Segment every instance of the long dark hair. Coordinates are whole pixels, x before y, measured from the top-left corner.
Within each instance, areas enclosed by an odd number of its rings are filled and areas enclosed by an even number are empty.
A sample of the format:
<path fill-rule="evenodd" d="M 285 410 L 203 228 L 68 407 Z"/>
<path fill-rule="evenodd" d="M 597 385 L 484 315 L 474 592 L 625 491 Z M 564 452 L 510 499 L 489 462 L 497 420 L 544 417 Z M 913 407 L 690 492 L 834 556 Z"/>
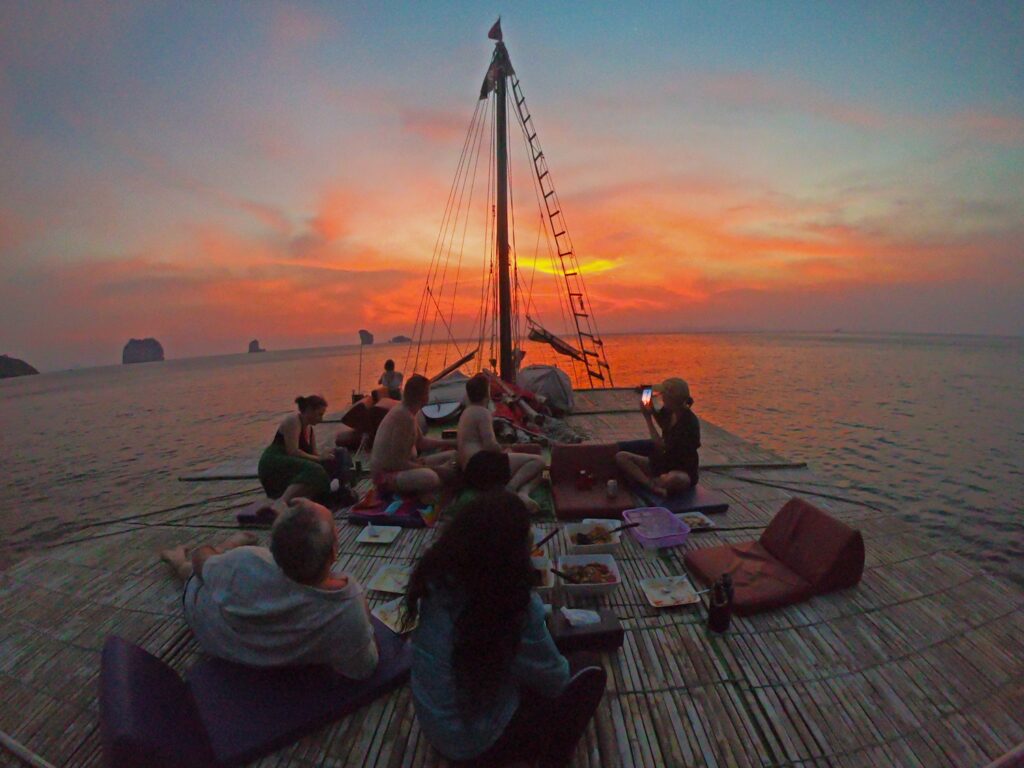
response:
<path fill-rule="evenodd" d="M 309 409 L 327 408 L 328 402 L 320 395 L 314 394 L 307 396 L 300 396 L 295 398 L 295 402 L 300 412 L 305 412 Z"/>
<path fill-rule="evenodd" d="M 462 603 L 461 611 L 454 621 L 454 638 L 451 658 L 457 696 L 461 710 L 468 715 L 475 706 L 492 699 L 508 674 L 520 643 L 532 587 L 532 566 L 530 558 L 530 518 L 522 499 L 508 491 L 500 490 L 477 496 L 464 506 L 418 563 L 410 578 L 405 601 L 405 618 L 408 627 L 416 620 L 421 600 L 428 597 L 429 588 L 445 590 Z"/>

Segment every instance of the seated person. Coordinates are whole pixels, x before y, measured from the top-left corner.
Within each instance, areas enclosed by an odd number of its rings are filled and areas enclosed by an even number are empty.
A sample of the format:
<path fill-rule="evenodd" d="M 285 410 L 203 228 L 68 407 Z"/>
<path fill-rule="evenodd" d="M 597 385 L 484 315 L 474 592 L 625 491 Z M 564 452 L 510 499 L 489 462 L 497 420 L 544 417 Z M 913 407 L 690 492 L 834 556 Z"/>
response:
<path fill-rule="evenodd" d="M 401 391 L 403 376 L 401 372 L 395 371 L 395 364 L 392 359 L 388 359 L 384 365 L 384 371 L 378 381 L 379 385 L 387 390 L 387 396 L 396 400 L 401 398 Z"/>
<path fill-rule="evenodd" d="M 501 490 L 475 497 L 463 513 L 455 516 L 415 567 L 405 599 L 406 622 L 420 621 L 412 636 L 411 688 L 418 721 L 429 741 L 448 759 L 481 766 L 499 766 L 518 760 L 544 766 L 567 765 L 603 694 L 605 679 L 602 668 L 590 668 L 570 681 L 570 664 L 557 649 L 545 623 L 543 603 L 533 590 L 530 518 L 519 496 Z"/>
<path fill-rule="evenodd" d="M 190 552 L 183 547 L 165 550 L 160 555 L 185 583 L 183 603 L 185 617 L 204 653 L 257 668 L 326 663 L 346 677 L 359 680 L 371 677 L 378 663 L 378 651 L 362 587 L 353 577 L 331 571 L 337 555 L 337 535 L 333 518 L 327 508 L 306 499 L 296 499 L 277 521 L 271 535 L 271 549 L 255 546 L 256 540 L 252 533 L 237 534 L 219 546 L 202 546 Z"/>
<path fill-rule="evenodd" d="M 259 479 L 269 499 L 276 500 L 271 507 L 278 513 L 282 513 L 293 498 L 303 497 L 322 502 L 330 493 L 330 476 L 323 463 L 334 461 L 335 450 L 332 446 L 319 455 L 313 426 L 322 422 L 327 406 L 326 400 L 318 395 L 296 398 L 298 412 L 289 415 L 281 422 L 272 442 L 264 451 L 259 461 L 258 472 Z"/>
<path fill-rule="evenodd" d="M 430 496 L 457 477 L 456 455 L 454 449 L 419 457 L 420 452 L 440 448 L 454 448 L 456 441 L 428 438 L 422 435 L 417 418 L 419 412 L 429 401 L 430 381 L 416 373 L 406 382 L 401 403 L 390 410 L 381 422 L 376 434 L 371 455 L 372 478 L 378 493 L 397 492 L 404 494 L 418 494 L 425 503 L 431 501 Z"/>
<path fill-rule="evenodd" d="M 650 458 L 621 450 L 616 456 L 616 464 L 625 475 L 638 484 L 648 488 L 658 495 L 666 496 L 691 488 L 698 483 L 700 435 L 700 423 L 691 408 L 693 402 L 687 382 L 679 378 L 668 378 L 661 384 L 660 393 L 664 407 L 656 413 L 651 402 L 641 404 L 641 408 L 654 444 L 654 450 Z"/>
<path fill-rule="evenodd" d="M 480 451 L 503 451 L 502 445 L 496 439 L 491 411 L 486 407 L 490 397 L 490 379 L 484 374 L 477 374 L 467 381 L 466 389 L 469 402 L 459 419 L 457 437 L 459 465 L 465 473 L 473 456 Z M 540 480 L 545 466 L 543 458 L 530 454 L 508 453 L 511 477 L 506 486 L 508 490 L 519 495 L 531 513 L 536 513 L 540 507 L 531 499 L 530 492 Z"/>

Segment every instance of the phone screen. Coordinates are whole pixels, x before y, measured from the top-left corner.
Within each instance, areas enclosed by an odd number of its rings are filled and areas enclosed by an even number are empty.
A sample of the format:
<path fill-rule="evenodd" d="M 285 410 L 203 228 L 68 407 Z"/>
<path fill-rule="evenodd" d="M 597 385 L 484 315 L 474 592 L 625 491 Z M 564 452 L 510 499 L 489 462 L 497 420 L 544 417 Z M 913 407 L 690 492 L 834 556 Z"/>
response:
<path fill-rule="evenodd" d="M 641 401 L 644 406 L 648 406 L 651 404 L 653 393 L 652 387 L 647 387 L 643 389 L 641 397 Z"/>

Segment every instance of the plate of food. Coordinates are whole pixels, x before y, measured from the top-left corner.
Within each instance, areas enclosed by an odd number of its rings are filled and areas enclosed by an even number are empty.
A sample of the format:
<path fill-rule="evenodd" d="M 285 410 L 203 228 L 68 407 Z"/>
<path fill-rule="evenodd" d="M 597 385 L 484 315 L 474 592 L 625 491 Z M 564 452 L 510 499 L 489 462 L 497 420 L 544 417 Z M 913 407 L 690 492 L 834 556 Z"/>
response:
<path fill-rule="evenodd" d="M 411 626 L 407 628 L 403 626 L 404 612 L 402 605 L 405 599 L 404 597 L 399 597 L 377 606 L 370 613 L 390 629 L 397 634 L 402 634 L 415 628 L 415 623 Z"/>
<path fill-rule="evenodd" d="M 639 581 L 640 586 L 651 605 L 656 608 L 664 608 L 696 604 L 700 602 L 700 597 L 686 575 L 680 576 L 649 578 Z"/>
<path fill-rule="evenodd" d="M 716 527 L 714 522 L 708 517 L 702 513 L 697 511 L 692 511 L 678 514 L 675 516 L 688 526 L 693 531 L 710 529 Z"/>
<path fill-rule="evenodd" d="M 382 526 L 368 524 L 362 530 L 356 538 L 356 543 L 386 545 L 392 543 L 397 537 L 401 531 L 401 528 L 397 526 Z"/>
<path fill-rule="evenodd" d="M 569 544 L 568 548 L 570 553 L 579 554 L 613 553 L 620 546 L 621 534 L 613 530 L 622 524 L 616 520 L 585 519 L 579 523 L 565 525 L 566 534 Z"/>
<path fill-rule="evenodd" d="M 614 557 L 608 554 L 561 555 L 558 559 L 556 569 L 566 576 L 560 579 L 560 585 L 568 595 L 591 596 L 605 595 L 614 591 L 621 581 L 620 573 Z"/>
<path fill-rule="evenodd" d="M 390 563 L 380 567 L 366 585 L 366 589 L 378 591 L 401 594 L 405 593 L 410 575 L 412 570 L 412 566 Z"/>

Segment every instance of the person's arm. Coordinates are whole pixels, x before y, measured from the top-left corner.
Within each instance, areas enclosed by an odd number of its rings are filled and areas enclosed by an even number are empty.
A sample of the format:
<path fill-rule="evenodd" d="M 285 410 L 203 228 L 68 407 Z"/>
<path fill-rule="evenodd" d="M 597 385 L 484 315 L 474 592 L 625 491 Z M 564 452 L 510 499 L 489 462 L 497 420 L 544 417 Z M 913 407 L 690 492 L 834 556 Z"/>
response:
<path fill-rule="evenodd" d="M 650 435 L 656 449 L 660 450 L 664 448 L 664 440 L 662 434 L 655 423 L 653 407 L 649 406 L 641 405 L 641 409 Z"/>
<path fill-rule="evenodd" d="M 557 649 L 545 623 L 543 603 L 534 592 L 528 609 L 527 620 L 517 654 L 512 664 L 512 673 L 524 685 L 546 697 L 554 697 L 561 693 L 570 679 L 569 663 Z"/>
<path fill-rule="evenodd" d="M 481 446 L 484 450 L 499 451 L 503 451 L 503 447 L 498 441 L 494 429 L 492 416 L 489 410 L 485 409 L 478 422 L 478 432 Z"/>
<path fill-rule="evenodd" d="M 426 437 L 420 430 L 414 418 L 413 423 L 413 427 L 415 431 L 415 444 L 417 451 L 421 453 L 441 448 L 446 449 L 457 448 L 457 439 L 439 439 Z"/>
<path fill-rule="evenodd" d="M 340 674 L 354 680 L 365 680 L 374 674 L 380 660 L 380 653 L 366 601 L 365 594 L 361 594 L 351 608 L 352 614 L 349 618 L 343 620 L 339 626 L 340 636 L 333 645 L 335 656 L 331 663 L 332 668 Z"/>
<path fill-rule="evenodd" d="M 296 417 L 289 417 L 282 424 L 279 429 L 284 439 L 286 453 L 291 456 L 299 457 L 318 462 L 321 460 L 319 456 L 312 453 L 307 453 L 299 448 L 299 439 L 302 427 L 300 419 Z"/>

